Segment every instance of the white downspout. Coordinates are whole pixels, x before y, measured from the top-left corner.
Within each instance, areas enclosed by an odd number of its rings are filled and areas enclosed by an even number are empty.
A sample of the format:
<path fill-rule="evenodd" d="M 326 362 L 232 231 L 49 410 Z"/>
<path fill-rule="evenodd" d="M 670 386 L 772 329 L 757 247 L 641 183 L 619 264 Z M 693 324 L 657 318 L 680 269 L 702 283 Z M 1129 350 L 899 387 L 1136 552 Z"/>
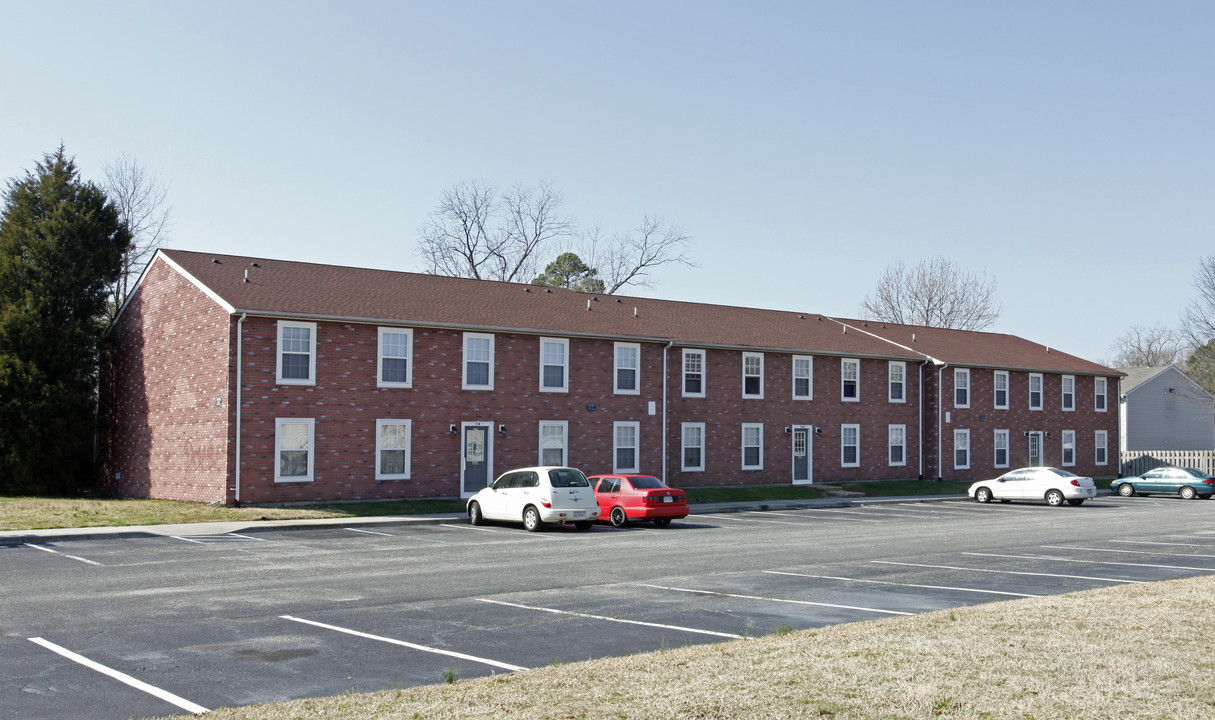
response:
<path fill-rule="evenodd" d="M 239 508 L 241 500 L 241 414 L 242 404 L 241 399 L 242 377 L 242 325 L 248 315 L 243 312 L 237 324 L 236 363 L 236 388 L 235 399 L 236 403 L 235 416 L 235 438 L 236 442 L 235 453 L 235 506 Z"/>
<path fill-rule="evenodd" d="M 664 483 L 668 482 L 667 473 L 667 400 L 669 379 L 668 376 L 668 364 L 667 351 L 674 345 L 675 341 L 671 340 L 663 347 L 662 398 L 661 441 L 661 451 L 662 455 L 661 466 L 662 475 L 661 479 Z"/>

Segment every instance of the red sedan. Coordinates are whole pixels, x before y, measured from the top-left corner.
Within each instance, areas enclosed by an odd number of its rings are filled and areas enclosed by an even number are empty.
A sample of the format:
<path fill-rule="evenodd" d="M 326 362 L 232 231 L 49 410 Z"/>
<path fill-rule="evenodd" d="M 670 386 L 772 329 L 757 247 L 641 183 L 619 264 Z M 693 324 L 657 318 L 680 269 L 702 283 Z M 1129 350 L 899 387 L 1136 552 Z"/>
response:
<path fill-rule="evenodd" d="M 658 527 L 665 527 L 674 519 L 686 517 L 689 513 L 685 492 L 680 489 L 671 488 L 655 477 L 644 475 L 596 475 L 589 478 L 600 508 L 600 518 L 608 520 L 616 527 L 622 527 L 632 520 L 652 520 Z"/>

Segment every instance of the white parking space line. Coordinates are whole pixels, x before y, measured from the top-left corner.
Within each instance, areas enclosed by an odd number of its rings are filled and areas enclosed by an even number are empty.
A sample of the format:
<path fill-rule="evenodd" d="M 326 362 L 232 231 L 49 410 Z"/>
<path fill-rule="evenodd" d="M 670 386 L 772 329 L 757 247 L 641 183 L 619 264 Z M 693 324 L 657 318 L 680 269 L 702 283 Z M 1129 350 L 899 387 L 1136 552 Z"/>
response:
<path fill-rule="evenodd" d="M 1208 544 L 1184 543 L 1164 542 L 1142 541 L 1120 540 L 1111 540 L 1110 542 L 1116 543 L 1159 546 L 1184 547 L 1192 547 L 1210 549 L 1212 546 Z"/>
<path fill-rule="evenodd" d="M 480 602 L 489 603 L 511 607 L 555 614 L 559 614 L 620 623 L 629 624 L 701 634 L 732 639 L 752 639 L 747 636 L 680 626 L 609 617 L 563 610 L 525 605 L 489 599 L 479 598 Z"/>
<path fill-rule="evenodd" d="M 481 532 L 498 533 L 503 531 L 491 528 L 479 527 L 468 525 L 459 525 L 442 523 L 438 526 L 462 530 L 481 531 Z"/>
<path fill-rule="evenodd" d="M 967 592 L 1005 596 L 1024 597 L 1028 598 L 1041 597 L 1040 595 L 981 589 L 906 583 L 865 579 L 776 571 L 762 571 L 769 574 L 820 579 L 826 579 L 862 583 L 889 585 L 893 586 Z"/>
<path fill-rule="evenodd" d="M 1069 546 L 1063 546 L 1043 545 L 1042 548 L 1049 549 L 1056 549 L 1074 551 L 1088 551 L 1108 553 L 1115 553 L 1149 555 L 1163 555 L 1167 557 L 1198 558 L 1215 558 L 1215 555 L 1192 553 L 1174 553 L 1159 551 L 1133 550 L 1110 548 L 1096 548 Z"/>
<path fill-rule="evenodd" d="M 394 537 L 394 535 L 387 533 L 356 528 L 352 528 L 348 527 L 343 529 L 353 532 L 372 535 L 388 537 Z"/>
<path fill-rule="evenodd" d="M 73 661 L 176 706 L 185 711 L 196 715 L 208 713 L 208 709 L 169 692 L 146 683 L 126 674 L 100 664 L 39 637 L 27 638 L 32 642 Z"/>
<path fill-rule="evenodd" d="M 235 533 L 224 533 L 226 534 L 214 535 L 190 536 L 185 535 L 179 536 L 169 536 L 175 539 L 198 544 L 217 544 L 237 542 L 269 542 L 263 538 L 261 538 Z"/>
<path fill-rule="evenodd" d="M 793 522 L 781 520 L 770 520 L 755 518 L 750 518 L 738 517 L 731 514 L 723 513 L 716 513 L 711 516 L 715 520 L 727 520 L 736 522 L 751 523 L 783 524 L 790 525 L 801 525 L 802 523 Z M 758 514 L 756 513 L 745 513 L 748 514 Z"/>
<path fill-rule="evenodd" d="M 641 584 L 639 586 L 678 592 L 753 600 L 781 603 L 804 605 L 861 611 L 892 615 L 911 615 L 915 613 L 872 608 L 790 599 L 766 597 L 675 587 L 647 584 Z"/>
<path fill-rule="evenodd" d="M 1080 579 L 1125 584 L 1141 584 L 1145 581 L 1122 578 L 1112 578 L 1084 576 L 1064 574 L 1003 570 L 988 568 L 976 568 L 968 567 L 911 563 L 892 561 L 885 561 L 873 560 L 872 563 L 908 567 L 921 567 L 925 568 L 987 573 L 1072 579 Z"/>
<path fill-rule="evenodd" d="M 97 566 L 102 566 L 101 563 L 76 556 L 62 553 L 51 548 L 43 545 L 28 543 L 23 543 L 25 546 L 41 550 L 50 553 L 58 555 L 85 563 Z"/>
<path fill-rule="evenodd" d="M 365 633 L 358 631 L 287 615 L 281 615 L 282 619 L 309 625 L 367 639 L 388 643 L 420 651 L 461 659 L 511 671 L 522 671 L 528 668 L 446 650 L 416 644 L 391 638 Z"/>
<path fill-rule="evenodd" d="M 1181 570 L 1199 572 L 1213 572 L 1208 568 L 1199 568 L 1195 567 L 1140 563 L 1105 561 L 1071 558 L 1063 558 L 1044 556 L 1035 556 L 965 552 L 962 555 L 1011 559 L 1022 559 L 1041 560 L 1055 562 L 1062 562 L 1148 568 Z"/>

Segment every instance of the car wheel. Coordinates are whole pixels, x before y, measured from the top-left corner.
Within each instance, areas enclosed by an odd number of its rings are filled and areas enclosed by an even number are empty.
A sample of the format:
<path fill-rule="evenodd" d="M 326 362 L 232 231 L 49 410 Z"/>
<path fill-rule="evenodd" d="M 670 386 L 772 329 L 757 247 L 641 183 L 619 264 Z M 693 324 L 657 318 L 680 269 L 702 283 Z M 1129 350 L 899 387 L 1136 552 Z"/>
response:
<path fill-rule="evenodd" d="M 478 526 L 484 524 L 484 517 L 478 503 L 476 502 L 471 502 L 468 508 L 468 514 L 471 525 Z"/>
<path fill-rule="evenodd" d="M 1124 483 L 1119 486 L 1117 493 L 1121 496 L 1126 497 L 1130 497 L 1135 495 L 1135 490 L 1133 486 L 1129 483 Z"/>
<path fill-rule="evenodd" d="M 1068 499 L 1068 504 L 1072 506 L 1080 506 L 1084 503 L 1084 499 Z"/>
<path fill-rule="evenodd" d="M 654 524 L 658 527 L 666 527 L 670 525 L 672 521 L 672 518 L 654 518 Z"/>
<path fill-rule="evenodd" d="M 587 531 L 591 529 L 593 522 L 591 521 L 579 521 L 574 523 L 576 529 L 580 531 Z"/>
<path fill-rule="evenodd" d="M 1064 503 L 1065 498 L 1062 492 L 1053 488 L 1045 494 L 1045 499 L 1050 506 L 1060 506 Z"/>
<path fill-rule="evenodd" d="M 535 532 L 541 529 L 543 524 L 538 511 L 534 506 L 529 506 L 524 510 L 523 517 L 524 528 L 530 532 Z"/>
<path fill-rule="evenodd" d="M 627 516 L 622 507 L 614 507 L 610 513 L 610 518 L 611 524 L 615 527 L 623 527 L 627 524 L 628 520 Z"/>
<path fill-rule="evenodd" d="M 993 495 L 990 489 L 985 487 L 981 487 L 976 491 L 975 496 L 976 501 L 980 503 L 989 503 L 993 499 Z"/>
<path fill-rule="evenodd" d="M 1198 495 L 1195 489 L 1189 486 L 1185 486 L 1179 489 L 1179 493 L 1182 498 L 1189 500 L 1193 499 Z"/>

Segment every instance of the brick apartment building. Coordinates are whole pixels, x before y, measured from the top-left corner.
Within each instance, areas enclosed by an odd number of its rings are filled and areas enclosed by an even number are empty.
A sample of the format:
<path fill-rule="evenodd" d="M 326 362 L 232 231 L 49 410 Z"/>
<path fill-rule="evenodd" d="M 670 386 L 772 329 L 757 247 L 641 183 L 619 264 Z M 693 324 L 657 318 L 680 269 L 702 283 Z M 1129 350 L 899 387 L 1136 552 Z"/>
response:
<path fill-rule="evenodd" d="M 800 313 L 579 293 L 565 289 L 162 249 L 150 263 L 118 318 L 118 338 L 103 387 L 103 478 L 113 490 L 127 496 L 248 504 L 368 499 L 469 496 L 508 467 L 567 463 L 591 473 L 633 471 L 658 475 L 676 486 L 770 484 L 911 478 L 978 479 L 1024 465 L 1045 464 L 1095 476 L 1115 474 L 1118 452 L 1117 371 L 1010 335 L 894 325 Z"/>

